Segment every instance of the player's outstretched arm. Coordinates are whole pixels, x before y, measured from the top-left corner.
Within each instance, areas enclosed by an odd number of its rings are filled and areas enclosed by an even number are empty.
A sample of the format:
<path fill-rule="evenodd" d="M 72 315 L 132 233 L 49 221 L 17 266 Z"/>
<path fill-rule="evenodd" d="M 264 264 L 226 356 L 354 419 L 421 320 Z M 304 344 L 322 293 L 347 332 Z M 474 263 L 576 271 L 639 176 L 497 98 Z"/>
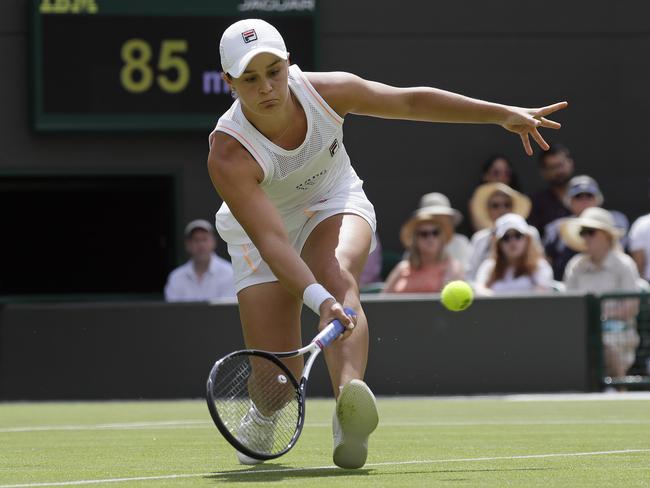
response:
<path fill-rule="evenodd" d="M 372 81 L 365 80 L 353 74 L 341 72 L 308 73 L 307 76 L 319 92 L 341 116 L 351 113 L 394 119 L 455 123 L 475 123 L 496 124 L 519 135 L 527 154 L 532 155 L 531 136 L 543 150 L 548 149 L 548 145 L 539 132 L 538 128 L 560 129 L 560 124 L 548 119 L 547 116 L 566 107 L 568 102 L 561 102 L 539 108 L 523 108 L 488 102 L 429 87 L 398 88 Z"/>
<path fill-rule="evenodd" d="M 235 139 L 224 133 L 216 132 L 212 141 L 208 164 L 208 168 L 211 179 L 218 193 L 227 204 L 233 215 L 242 226 L 259 251 L 262 257 L 278 279 L 289 292 L 301 299 L 306 286 L 317 282 L 314 275 L 291 244 L 279 213 L 258 184 L 264 179 L 262 169 L 252 157 Z M 325 300 L 320 307 L 321 323 L 326 324 L 337 318 L 347 327 L 353 322 L 345 313 L 342 306 L 334 300 Z"/>

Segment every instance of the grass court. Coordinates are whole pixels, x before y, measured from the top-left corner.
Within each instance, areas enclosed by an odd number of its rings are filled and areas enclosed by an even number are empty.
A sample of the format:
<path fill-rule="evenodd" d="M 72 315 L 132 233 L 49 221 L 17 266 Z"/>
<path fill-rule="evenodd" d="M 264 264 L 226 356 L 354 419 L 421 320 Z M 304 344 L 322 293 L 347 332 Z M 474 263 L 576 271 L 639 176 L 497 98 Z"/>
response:
<path fill-rule="evenodd" d="M 285 456 L 254 468 L 238 465 L 232 450 L 213 425 L 204 401 L 61 403 L 0 403 L 0 488 L 54 486 L 177 487 L 253 486 L 386 487 L 650 487 L 650 395 L 612 395 L 540 396 L 513 396 L 485 398 L 379 398 L 380 426 L 371 439 L 368 463 L 362 470 L 347 471 L 334 467 L 331 460 L 331 416 L 334 400 L 308 399 L 307 423 L 297 446 Z"/>

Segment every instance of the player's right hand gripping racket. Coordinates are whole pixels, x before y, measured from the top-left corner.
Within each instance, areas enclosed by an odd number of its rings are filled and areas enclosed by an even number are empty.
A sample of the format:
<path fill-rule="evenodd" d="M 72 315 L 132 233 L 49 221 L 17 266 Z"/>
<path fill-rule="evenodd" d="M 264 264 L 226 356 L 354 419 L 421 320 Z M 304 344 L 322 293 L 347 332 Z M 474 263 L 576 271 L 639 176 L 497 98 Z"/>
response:
<path fill-rule="evenodd" d="M 338 320 L 334 320 L 314 338 L 309 345 L 295 351 L 276 353 L 258 350 L 243 350 L 234 352 L 217 361 L 211 370 L 207 383 L 207 402 L 213 421 L 226 440 L 240 452 L 255 459 L 264 460 L 276 458 L 288 452 L 296 443 L 304 426 L 306 385 L 312 364 L 322 349 L 329 345 L 344 332 L 345 328 Z M 309 353 L 299 382 L 280 359 L 300 356 Z M 355 314 L 353 310 L 346 308 L 346 313 L 351 316 Z"/>

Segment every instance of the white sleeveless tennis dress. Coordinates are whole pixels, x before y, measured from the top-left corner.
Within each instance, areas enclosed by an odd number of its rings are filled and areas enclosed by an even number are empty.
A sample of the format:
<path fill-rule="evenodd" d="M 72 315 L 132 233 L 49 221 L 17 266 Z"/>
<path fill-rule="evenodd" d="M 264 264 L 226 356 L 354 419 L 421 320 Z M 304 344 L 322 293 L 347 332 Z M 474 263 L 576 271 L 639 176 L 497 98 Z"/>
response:
<path fill-rule="evenodd" d="M 366 197 L 362 187 L 363 182 L 353 169 L 343 143 L 343 119 L 324 101 L 296 64 L 289 68 L 289 88 L 301 104 L 307 119 L 307 129 L 306 138 L 300 146 L 291 150 L 284 149 L 271 142 L 248 121 L 242 111 L 240 101 L 236 100 L 225 114 L 220 118 L 214 131 L 221 131 L 237 139 L 251 154 L 263 170 L 264 178 L 260 185 L 279 212 L 294 248 L 300 253 L 311 231 L 323 220 L 336 214 L 349 213 L 358 215 L 365 219 L 372 229 L 373 239 L 371 250 L 375 247 L 376 220 L 373 206 Z M 253 285 L 277 280 L 244 230 L 232 215 L 225 201 L 216 214 L 216 228 L 222 239 L 227 243 L 233 266 L 236 291 Z"/>

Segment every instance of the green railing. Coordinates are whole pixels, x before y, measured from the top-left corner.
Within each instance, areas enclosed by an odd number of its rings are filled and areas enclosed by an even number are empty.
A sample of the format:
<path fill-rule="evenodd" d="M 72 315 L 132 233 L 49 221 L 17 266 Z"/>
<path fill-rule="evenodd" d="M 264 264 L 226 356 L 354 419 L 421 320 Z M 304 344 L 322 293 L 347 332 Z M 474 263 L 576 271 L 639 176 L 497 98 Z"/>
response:
<path fill-rule="evenodd" d="M 593 361 L 604 388 L 611 387 L 617 389 L 650 389 L 650 292 L 640 293 L 613 293 L 590 297 L 589 317 L 591 334 Z"/>

